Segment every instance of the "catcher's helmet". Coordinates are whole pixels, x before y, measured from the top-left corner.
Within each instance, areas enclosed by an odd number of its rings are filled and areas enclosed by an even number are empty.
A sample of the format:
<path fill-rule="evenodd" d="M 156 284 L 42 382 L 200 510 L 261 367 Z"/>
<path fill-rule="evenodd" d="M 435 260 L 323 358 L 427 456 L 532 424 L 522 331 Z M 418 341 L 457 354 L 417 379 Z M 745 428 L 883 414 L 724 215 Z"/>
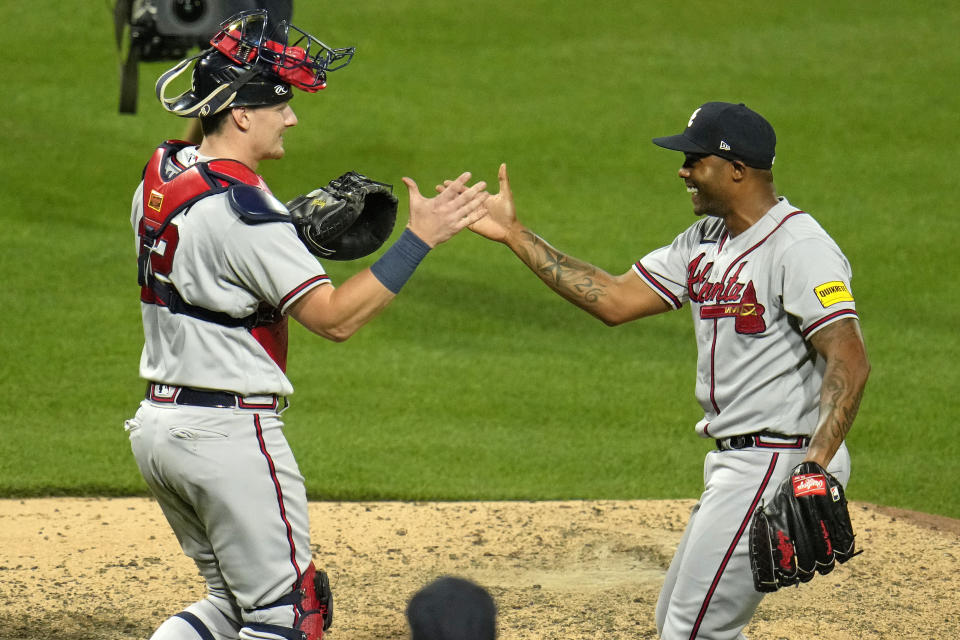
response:
<path fill-rule="evenodd" d="M 209 116 L 234 106 L 261 106 L 282 103 L 292 98 L 292 86 L 310 93 L 326 87 L 326 72 L 339 69 L 349 64 L 355 51 L 353 47 L 337 49 L 331 48 L 307 33 L 285 22 L 268 28 L 268 12 L 262 9 L 240 13 L 223 22 L 211 41 L 211 48 L 181 62 L 161 75 L 156 84 L 157 97 L 166 110 L 184 117 Z M 165 97 L 169 84 L 188 69 L 194 63 L 192 89 L 172 98 Z M 296 40 L 290 42 L 291 34 Z"/>

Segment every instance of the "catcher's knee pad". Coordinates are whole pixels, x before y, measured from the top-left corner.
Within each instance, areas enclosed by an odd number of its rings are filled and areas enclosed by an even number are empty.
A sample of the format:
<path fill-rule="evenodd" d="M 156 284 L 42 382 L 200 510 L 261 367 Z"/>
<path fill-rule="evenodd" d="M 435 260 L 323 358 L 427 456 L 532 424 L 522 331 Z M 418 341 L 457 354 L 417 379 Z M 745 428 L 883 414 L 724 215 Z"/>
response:
<path fill-rule="evenodd" d="M 255 632 L 272 634 L 290 640 L 321 640 L 326 630 L 331 627 L 333 616 L 333 600 L 328 578 L 324 571 L 316 569 L 312 561 L 303 574 L 296 589 L 274 602 L 257 608 L 245 614 L 245 627 Z"/>

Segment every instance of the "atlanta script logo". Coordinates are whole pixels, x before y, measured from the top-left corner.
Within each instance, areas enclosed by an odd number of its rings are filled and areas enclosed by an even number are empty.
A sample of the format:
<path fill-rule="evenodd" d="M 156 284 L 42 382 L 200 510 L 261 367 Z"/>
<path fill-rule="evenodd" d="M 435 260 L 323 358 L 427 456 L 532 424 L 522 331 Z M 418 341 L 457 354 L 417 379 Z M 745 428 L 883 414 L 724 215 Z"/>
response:
<path fill-rule="evenodd" d="M 740 274 L 748 262 L 742 262 L 734 273 L 724 280 L 712 282 L 708 278 L 715 263 L 711 262 L 700 267 L 706 254 L 701 254 L 688 265 L 688 294 L 691 300 L 701 304 L 700 313 L 701 319 L 712 319 L 730 317 L 734 318 L 735 332 L 742 334 L 754 334 L 763 332 L 766 328 L 763 316 L 766 308 L 758 302 L 754 285 L 751 280 L 744 284 L 739 281 Z"/>

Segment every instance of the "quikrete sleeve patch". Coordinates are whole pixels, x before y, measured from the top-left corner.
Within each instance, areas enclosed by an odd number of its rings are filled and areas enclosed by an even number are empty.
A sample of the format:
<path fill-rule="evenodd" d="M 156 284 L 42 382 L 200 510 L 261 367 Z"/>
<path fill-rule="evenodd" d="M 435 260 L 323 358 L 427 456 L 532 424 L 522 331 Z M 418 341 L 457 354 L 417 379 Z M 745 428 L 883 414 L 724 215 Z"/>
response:
<path fill-rule="evenodd" d="M 822 306 L 825 308 L 837 303 L 844 302 L 853 302 L 854 298 L 844 283 L 840 281 L 830 281 L 814 288 L 814 289 Z"/>

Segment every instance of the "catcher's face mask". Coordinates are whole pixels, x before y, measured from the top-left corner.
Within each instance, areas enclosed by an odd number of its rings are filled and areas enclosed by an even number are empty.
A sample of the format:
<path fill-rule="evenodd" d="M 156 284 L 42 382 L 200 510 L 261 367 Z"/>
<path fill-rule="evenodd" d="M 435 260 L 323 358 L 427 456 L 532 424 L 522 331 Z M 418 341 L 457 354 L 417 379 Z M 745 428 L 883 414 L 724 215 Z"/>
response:
<path fill-rule="evenodd" d="M 191 58 L 182 61 L 159 77 L 156 86 L 157 97 L 165 109 L 184 117 L 209 116 L 230 107 L 267 105 L 290 100 L 290 86 L 312 93 L 326 87 L 326 72 L 340 69 L 349 64 L 355 51 L 353 47 L 333 49 L 311 35 L 284 21 L 272 30 L 268 29 L 269 14 L 263 9 L 239 13 L 222 23 L 219 30 L 211 40 L 212 47 Z M 200 58 L 193 71 L 192 89 L 173 98 L 165 98 L 168 85 Z"/>

